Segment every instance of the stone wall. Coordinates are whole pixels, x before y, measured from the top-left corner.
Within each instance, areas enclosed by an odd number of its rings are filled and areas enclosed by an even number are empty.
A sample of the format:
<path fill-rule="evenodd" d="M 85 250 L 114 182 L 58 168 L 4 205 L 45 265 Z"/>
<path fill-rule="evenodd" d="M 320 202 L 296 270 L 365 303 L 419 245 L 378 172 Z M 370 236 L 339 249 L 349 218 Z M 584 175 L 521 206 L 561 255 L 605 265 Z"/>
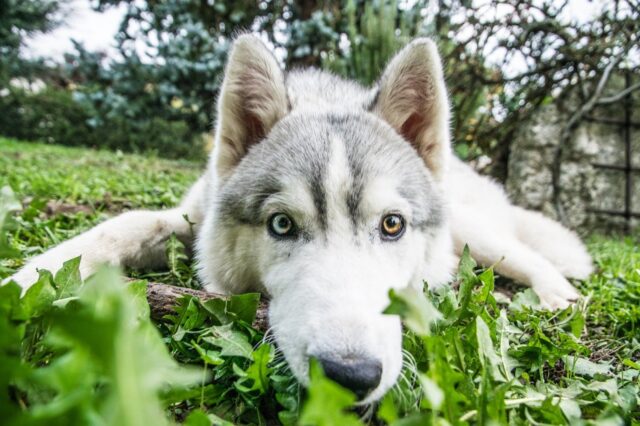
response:
<path fill-rule="evenodd" d="M 562 165 L 560 179 L 560 199 L 566 214 L 568 225 L 579 230 L 622 231 L 625 227 L 625 217 L 596 214 L 594 209 L 623 211 L 625 206 L 625 172 L 595 167 L 594 164 L 625 166 L 625 126 L 604 121 L 624 121 L 624 104 L 621 102 L 594 110 L 589 120 L 585 120 L 576 127 L 567 146 L 563 147 Z M 560 140 L 560 133 L 576 103 L 564 100 L 564 105 L 559 102 L 542 107 L 531 119 L 523 124 L 516 134 L 511 146 L 506 184 L 507 191 L 515 203 L 524 207 L 542 211 L 549 216 L 557 218 L 556 211 L 552 202 L 552 167 L 554 152 Z M 630 131 L 632 150 L 632 167 L 640 167 L 640 128 L 631 126 Z M 640 214 L 640 172 L 632 173 L 632 211 Z M 640 122 L 640 96 L 636 91 L 632 98 L 631 122 Z M 619 89 L 624 80 L 620 77 L 612 85 L 611 92 Z M 635 218 L 632 222 L 632 228 L 638 229 L 639 221 Z M 567 106 L 568 102 L 574 104 L 572 108 Z"/>

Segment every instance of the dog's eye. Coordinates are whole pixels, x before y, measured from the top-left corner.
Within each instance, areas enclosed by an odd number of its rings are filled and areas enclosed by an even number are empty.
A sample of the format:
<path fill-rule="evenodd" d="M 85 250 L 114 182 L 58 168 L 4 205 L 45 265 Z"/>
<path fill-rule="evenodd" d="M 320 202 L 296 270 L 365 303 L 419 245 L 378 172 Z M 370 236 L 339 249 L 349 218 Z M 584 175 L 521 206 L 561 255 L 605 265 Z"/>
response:
<path fill-rule="evenodd" d="M 405 223 L 403 217 L 397 214 L 388 214 L 382 218 L 380 229 L 383 239 L 388 240 L 395 240 L 401 237 L 404 231 L 405 227 Z"/>
<path fill-rule="evenodd" d="M 268 223 L 268 227 L 271 234 L 277 237 L 283 237 L 292 236 L 295 231 L 295 227 L 293 222 L 290 217 L 283 213 L 277 213 L 272 215 Z"/>

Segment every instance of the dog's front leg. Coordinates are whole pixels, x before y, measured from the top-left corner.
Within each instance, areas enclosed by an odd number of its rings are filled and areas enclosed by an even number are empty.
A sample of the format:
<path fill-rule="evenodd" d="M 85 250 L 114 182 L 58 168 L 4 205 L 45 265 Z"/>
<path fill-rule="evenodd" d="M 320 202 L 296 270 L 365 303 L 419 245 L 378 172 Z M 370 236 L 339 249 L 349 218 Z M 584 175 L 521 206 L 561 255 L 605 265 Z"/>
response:
<path fill-rule="evenodd" d="M 162 211 L 131 211 L 112 218 L 83 233 L 33 258 L 20 270 L 5 281 L 13 280 L 25 289 L 37 282 L 39 269 L 45 269 L 54 273 L 61 268 L 65 261 L 80 256 L 80 274 L 84 278 L 95 272 L 100 265 L 107 264 L 126 267 L 149 268 L 162 266 L 166 262 L 165 243 L 173 232 L 187 247 L 192 245 L 195 230 L 189 221 L 199 222 L 202 215 L 200 211 L 200 202 L 203 184 L 200 180 L 191 190 L 180 207 Z"/>
<path fill-rule="evenodd" d="M 511 235 L 503 233 L 474 232 L 455 236 L 457 249 L 460 254 L 465 243 L 469 244 L 473 258 L 486 267 L 496 263 L 495 269 L 498 273 L 531 287 L 539 297 L 543 306 L 552 309 L 565 308 L 578 299 L 580 295 L 567 279 L 558 271 L 554 265 L 541 255 Z"/>

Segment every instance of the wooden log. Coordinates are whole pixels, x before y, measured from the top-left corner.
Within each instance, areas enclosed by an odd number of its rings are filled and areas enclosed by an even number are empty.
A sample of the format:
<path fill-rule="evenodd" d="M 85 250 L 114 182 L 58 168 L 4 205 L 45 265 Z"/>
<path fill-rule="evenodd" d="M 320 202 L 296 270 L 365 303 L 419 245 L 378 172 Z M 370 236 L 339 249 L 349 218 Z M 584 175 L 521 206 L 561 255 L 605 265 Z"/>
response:
<path fill-rule="evenodd" d="M 147 297 L 150 307 L 150 315 L 153 320 L 160 320 L 165 316 L 173 313 L 179 299 L 185 295 L 190 295 L 198 298 L 202 301 L 213 299 L 228 299 L 225 295 L 199 290 L 174 286 L 160 283 L 150 282 L 147 285 Z M 262 299 L 259 304 L 255 319 L 252 326 L 258 330 L 265 331 L 268 329 L 268 303 Z"/>

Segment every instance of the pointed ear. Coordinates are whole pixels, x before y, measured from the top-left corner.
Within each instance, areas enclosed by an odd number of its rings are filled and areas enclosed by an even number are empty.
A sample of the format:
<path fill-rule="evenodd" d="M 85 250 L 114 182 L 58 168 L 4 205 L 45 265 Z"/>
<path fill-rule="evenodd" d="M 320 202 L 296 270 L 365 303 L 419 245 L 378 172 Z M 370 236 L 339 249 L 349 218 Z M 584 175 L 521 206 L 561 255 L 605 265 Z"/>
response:
<path fill-rule="evenodd" d="M 415 147 L 429 169 L 437 179 L 441 178 L 447 167 L 450 153 L 449 126 L 449 108 L 442 70 L 441 61 L 435 45 L 430 39 L 418 38 L 404 48 L 390 61 L 379 82 L 379 90 L 373 111 L 387 122 L 402 136 Z"/>
<path fill-rule="evenodd" d="M 271 129 L 288 111 L 288 103 L 284 75 L 275 58 L 259 38 L 251 35 L 242 35 L 235 40 L 230 53 L 225 71 L 225 75 L 218 102 L 218 109 L 215 144 L 216 169 L 218 176 L 225 177 L 240 162 L 250 147 L 263 139 Z"/>

